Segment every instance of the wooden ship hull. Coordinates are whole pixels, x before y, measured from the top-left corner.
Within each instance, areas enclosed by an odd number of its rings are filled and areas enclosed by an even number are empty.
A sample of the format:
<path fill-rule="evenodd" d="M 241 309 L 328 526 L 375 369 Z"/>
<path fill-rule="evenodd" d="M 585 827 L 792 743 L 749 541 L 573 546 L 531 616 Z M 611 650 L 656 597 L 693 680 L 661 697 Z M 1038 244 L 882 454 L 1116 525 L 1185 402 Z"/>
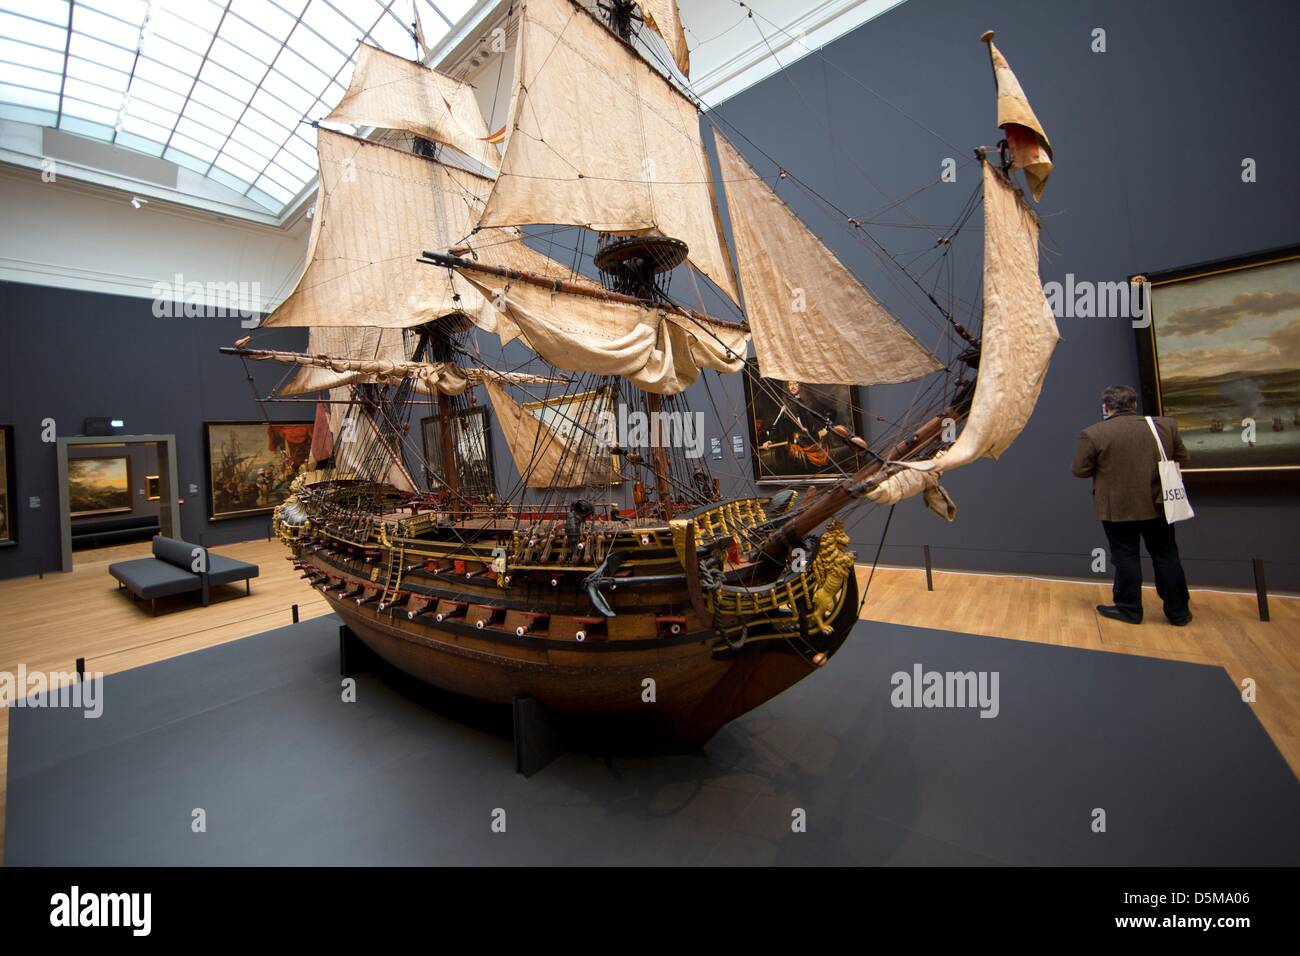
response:
<path fill-rule="evenodd" d="M 722 514 L 758 522 L 766 516 L 758 499 L 720 504 L 668 525 L 588 532 L 578 544 L 607 545 L 598 560 L 617 550 L 628 557 L 599 586 L 604 610 L 596 608 L 586 584 L 601 566 L 576 558 L 564 542 L 553 542 L 545 559 L 492 565 L 509 536 L 486 521 L 414 535 L 429 515 L 375 521 L 361 534 L 354 518 L 347 529 L 311 520 L 311 495 L 294 496 L 275 513 L 275 532 L 294 550 L 291 559 L 350 629 L 374 653 L 394 667 L 442 690 L 497 705 L 526 694 L 557 711 L 615 713 L 660 738 L 701 746 L 723 726 L 818 670 L 842 645 L 858 616 L 858 590 L 842 530 L 831 528 L 829 545 L 810 537 L 800 571 L 791 570 L 763 587 L 725 583 L 746 580 L 750 567 L 732 568 L 709 594 L 692 597 L 685 564 L 673 542 L 706 541 L 710 522 L 718 539 L 726 535 Z M 511 553 L 521 557 L 529 542 L 520 540 Z M 462 540 L 469 534 L 480 539 L 468 549 Z"/>

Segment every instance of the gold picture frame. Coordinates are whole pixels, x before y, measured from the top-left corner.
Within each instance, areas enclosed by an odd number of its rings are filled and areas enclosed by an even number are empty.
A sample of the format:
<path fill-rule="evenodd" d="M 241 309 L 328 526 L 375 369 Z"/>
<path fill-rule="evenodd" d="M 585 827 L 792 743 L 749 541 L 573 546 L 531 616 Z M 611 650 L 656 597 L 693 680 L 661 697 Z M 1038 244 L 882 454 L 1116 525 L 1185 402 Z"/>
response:
<path fill-rule="evenodd" d="M 70 457 L 67 464 L 68 474 L 69 517 L 76 518 L 129 513 L 133 511 L 130 483 L 130 457 L 126 455 Z"/>
<path fill-rule="evenodd" d="M 146 500 L 155 501 L 161 499 L 161 484 L 159 475 L 147 475 L 145 478 L 145 494 Z"/>
<path fill-rule="evenodd" d="M 313 422 L 224 422 L 204 423 L 204 446 L 208 497 L 209 521 L 268 514 L 288 496 L 290 484 L 310 455 Z"/>
<path fill-rule="evenodd" d="M 0 547 L 17 545 L 15 493 L 16 479 L 14 452 L 13 425 L 0 425 Z"/>
<path fill-rule="evenodd" d="M 1158 415 L 1174 418 L 1191 457 L 1186 473 L 1257 474 L 1300 471 L 1300 245 L 1136 277 L 1146 284 L 1148 321 L 1137 332 L 1145 406 Z"/>

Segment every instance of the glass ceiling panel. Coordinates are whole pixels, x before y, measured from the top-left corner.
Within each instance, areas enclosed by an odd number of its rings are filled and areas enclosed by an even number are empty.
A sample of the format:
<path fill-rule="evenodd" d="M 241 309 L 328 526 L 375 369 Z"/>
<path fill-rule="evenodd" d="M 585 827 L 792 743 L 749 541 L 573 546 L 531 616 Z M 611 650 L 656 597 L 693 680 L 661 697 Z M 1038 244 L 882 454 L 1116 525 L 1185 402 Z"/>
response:
<path fill-rule="evenodd" d="M 43 20 L 61 25 L 66 25 L 68 13 L 68 5 L 66 0 L 0 0 L 0 9 L 13 12 L 23 16 L 39 20 Z"/>
<path fill-rule="evenodd" d="M 67 31 L 65 25 L 56 25 L 37 21 L 28 17 L 0 11 L 0 35 L 27 44 L 34 44 L 62 52 L 66 44 Z"/>
<path fill-rule="evenodd" d="M 362 40 L 409 59 L 416 54 L 409 28 L 413 0 L 76 0 L 0 0 L 0 117 L 66 129 L 168 159 L 202 173 L 278 213 L 310 184 L 316 173 L 315 130 L 310 124 L 323 117 L 342 96 Z M 474 0 L 416 0 L 427 44 L 436 44 L 474 5 Z"/>

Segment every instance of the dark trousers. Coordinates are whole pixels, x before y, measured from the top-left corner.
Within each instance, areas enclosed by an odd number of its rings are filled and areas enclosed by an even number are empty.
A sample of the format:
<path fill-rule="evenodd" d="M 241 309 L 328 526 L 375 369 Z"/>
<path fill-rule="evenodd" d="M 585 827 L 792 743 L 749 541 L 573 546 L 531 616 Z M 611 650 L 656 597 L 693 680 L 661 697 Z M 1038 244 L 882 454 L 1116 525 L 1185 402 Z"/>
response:
<path fill-rule="evenodd" d="M 1162 600 L 1166 617 L 1173 622 L 1185 621 L 1189 613 L 1189 593 L 1176 542 L 1174 526 L 1159 518 L 1140 521 L 1102 522 L 1109 544 L 1114 573 L 1113 602 L 1122 611 L 1139 620 L 1142 616 L 1142 571 L 1140 557 L 1140 542 L 1144 540 L 1153 564 L 1156 591 Z"/>

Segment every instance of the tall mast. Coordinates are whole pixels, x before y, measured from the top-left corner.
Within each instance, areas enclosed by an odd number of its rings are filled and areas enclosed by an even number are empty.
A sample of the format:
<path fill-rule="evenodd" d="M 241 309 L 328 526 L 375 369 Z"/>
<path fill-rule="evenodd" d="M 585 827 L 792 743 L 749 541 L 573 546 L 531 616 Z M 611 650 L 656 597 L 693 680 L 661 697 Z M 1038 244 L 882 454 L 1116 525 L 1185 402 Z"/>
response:
<path fill-rule="evenodd" d="M 597 252 L 592 259 L 599 270 L 601 281 L 607 290 L 640 299 L 665 303 L 672 270 L 687 259 L 689 251 L 686 243 L 676 238 L 655 235 L 627 236 L 597 232 Z M 598 7 L 612 32 L 629 44 L 634 38 L 636 25 L 643 22 L 633 0 L 600 0 Z M 656 487 L 658 509 L 662 518 L 668 521 L 672 516 L 672 499 L 667 451 L 660 442 L 652 442 L 650 460 Z M 657 422 L 662 411 L 662 400 L 659 394 L 647 390 L 644 394 L 645 412 L 650 423 Z M 651 436 L 658 432 L 652 425 Z"/>
<path fill-rule="evenodd" d="M 452 417 L 455 409 L 449 394 L 438 391 L 438 408 L 439 438 L 443 465 L 441 478 L 453 502 L 459 498 L 459 490 Z M 415 355 L 426 361 L 450 361 L 452 357 L 450 331 L 447 324 L 452 319 L 426 324 L 419 329 L 420 338 Z"/>

